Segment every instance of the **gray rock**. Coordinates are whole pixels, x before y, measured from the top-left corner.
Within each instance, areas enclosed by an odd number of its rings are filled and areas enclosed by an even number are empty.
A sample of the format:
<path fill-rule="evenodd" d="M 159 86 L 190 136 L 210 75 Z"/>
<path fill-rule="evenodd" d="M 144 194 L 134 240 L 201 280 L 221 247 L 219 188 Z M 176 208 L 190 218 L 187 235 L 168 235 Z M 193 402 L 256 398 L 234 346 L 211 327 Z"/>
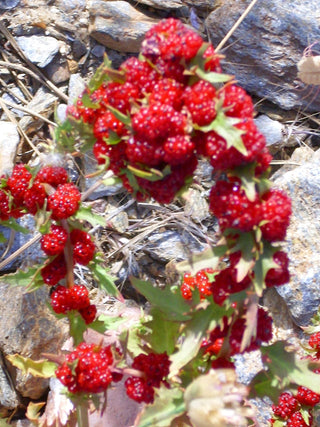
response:
<path fill-rule="evenodd" d="M 65 333 L 63 332 L 62 323 L 58 323 L 56 319 L 47 307 L 48 295 L 48 289 L 43 287 L 32 293 L 26 293 L 26 288 L 15 286 L 15 287 L 7 285 L 5 281 L 0 282 L 0 350 L 4 355 L 15 354 L 17 353 L 35 360 L 39 360 L 44 352 L 56 354 L 60 348 L 65 337 Z M 9 374 L 10 373 L 11 378 L 15 378 L 15 388 L 22 396 L 37 399 L 41 397 L 48 387 L 48 381 L 44 379 L 23 375 L 21 371 L 17 370 L 11 365 Z"/>
<path fill-rule="evenodd" d="M 70 72 L 69 70 L 67 61 L 62 60 L 57 55 L 45 68 L 46 73 L 51 81 L 55 84 L 59 84 L 67 81 L 70 77 Z"/>
<path fill-rule="evenodd" d="M 0 151 L 1 155 L 0 158 L 0 175 L 8 173 L 11 173 L 13 166 L 17 148 L 20 140 L 16 125 L 11 122 L 0 121 Z"/>
<path fill-rule="evenodd" d="M 6 370 L 5 363 L 0 353 L 0 417 L 6 417 L 16 408 L 20 405 L 20 401 L 18 397 L 17 392 L 13 388 L 10 379 Z"/>
<path fill-rule="evenodd" d="M 77 60 L 79 59 L 86 54 L 87 50 L 86 46 L 81 40 L 77 39 L 73 42 L 72 47 L 72 52 L 75 59 Z"/>
<path fill-rule="evenodd" d="M 70 13 L 71 12 L 75 10 L 77 10 L 85 8 L 86 4 L 86 0 L 58 0 L 56 1 L 55 2 L 56 6 L 62 11 Z"/>
<path fill-rule="evenodd" d="M 12 9 L 18 5 L 20 1 L 18 0 L 0 0 L 0 9 L 8 10 Z"/>
<path fill-rule="evenodd" d="M 92 0 L 88 2 L 91 21 L 89 28 L 90 35 L 100 43 L 109 48 L 123 52 L 138 52 L 145 34 L 157 21 L 137 11 L 135 8 L 125 1 L 110 1 L 106 2 L 101 0 Z"/>
<path fill-rule="evenodd" d="M 23 93 L 18 87 L 11 88 L 11 92 L 5 92 L 2 97 L 3 100 L 9 102 L 16 104 L 21 104 L 21 103 L 20 99 L 15 96 L 16 94 L 19 98 L 25 99 L 25 97 Z M 7 106 L 16 116 L 21 117 L 22 117 L 25 113 L 18 109 L 13 108 L 9 106 Z M 3 117 L 6 117 L 5 113 Z"/>
<path fill-rule="evenodd" d="M 103 56 L 105 52 L 105 47 L 101 45 L 96 45 L 91 51 L 91 52 L 95 57 L 99 58 L 103 57 Z"/>
<path fill-rule="evenodd" d="M 35 35 L 31 36 L 25 36 L 17 37 L 16 40 L 18 44 L 23 51 L 27 58 L 33 63 L 42 68 L 46 66 L 52 61 L 54 57 L 58 52 L 60 46 L 58 40 L 52 37 Z"/>
<path fill-rule="evenodd" d="M 70 77 L 68 91 L 69 98 L 68 103 L 71 106 L 82 93 L 86 87 L 85 81 L 83 79 L 80 74 L 72 74 Z"/>
<path fill-rule="evenodd" d="M 319 264 L 320 254 L 320 224 L 319 220 L 320 214 L 320 149 L 313 154 L 311 160 L 292 170 L 285 172 L 276 179 L 275 184 L 287 191 L 292 200 L 292 208 L 293 212 L 290 225 L 287 234 L 287 249 L 290 260 L 291 280 L 289 284 L 275 288 L 285 301 L 289 309 L 295 323 L 299 326 L 305 326 L 309 324 L 310 319 L 316 312 L 320 303 L 320 268 Z"/>
<path fill-rule="evenodd" d="M 285 126 L 278 121 L 270 119 L 267 115 L 261 115 L 255 119 L 255 123 L 260 131 L 266 137 L 266 142 L 268 146 L 280 144 L 283 140 L 285 131 Z"/>
<path fill-rule="evenodd" d="M 151 6 L 157 9 L 172 10 L 187 10 L 187 8 L 182 0 L 140 0 L 140 3 L 146 5 Z"/>
<path fill-rule="evenodd" d="M 301 83 L 299 91 L 297 88 L 297 63 L 301 58 L 304 50 L 309 44 L 311 40 L 320 40 L 320 29 L 314 17 L 320 14 L 320 4 L 318 0 L 303 1 L 299 0 L 287 0 L 284 4 L 283 0 L 260 0 L 259 4 L 255 6 L 228 41 L 225 53 L 227 57 L 223 67 L 226 72 L 235 75 L 241 86 L 245 88 L 249 93 L 268 99 L 284 109 L 290 109 L 300 107 L 308 111 L 319 111 L 320 105 L 320 98 L 314 96 L 314 91 Z M 227 33 L 248 5 L 248 2 L 241 2 L 234 0 L 225 0 L 206 18 L 206 24 L 212 43 L 216 46 Z"/>

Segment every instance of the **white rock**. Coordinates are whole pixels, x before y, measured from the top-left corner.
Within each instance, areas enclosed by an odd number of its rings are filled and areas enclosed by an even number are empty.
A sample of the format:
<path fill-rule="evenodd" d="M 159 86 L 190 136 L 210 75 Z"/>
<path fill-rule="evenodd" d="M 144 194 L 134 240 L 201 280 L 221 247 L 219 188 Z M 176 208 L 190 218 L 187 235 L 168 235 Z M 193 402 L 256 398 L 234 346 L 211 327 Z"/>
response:
<path fill-rule="evenodd" d="M 80 95 L 81 95 L 84 90 L 86 86 L 85 82 L 81 76 L 80 74 L 71 74 L 69 82 L 68 94 L 69 96 L 68 105 L 72 105 L 79 96 Z"/>
<path fill-rule="evenodd" d="M 0 175 L 11 172 L 13 167 L 14 159 L 18 145 L 20 140 L 16 125 L 10 122 L 0 121 Z"/>
<path fill-rule="evenodd" d="M 60 47 L 59 41 L 52 37 L 34 35 L 32 36 L 25 36 L 17 37 L 16 40 L 18 44 L 23 51 L 27 58 L 33 63 L 42 68 L 49 64 L 58 52 Z"/>
<path fill-rule="evenodd" d="M 261 115 L 254 120 L 261 133 L 263 133 L 266 139 L 267 146 L 278 144 L 284 139 L 285 131 L 285 126 L 278 121 L 270 119 L 267 115 Z"/>

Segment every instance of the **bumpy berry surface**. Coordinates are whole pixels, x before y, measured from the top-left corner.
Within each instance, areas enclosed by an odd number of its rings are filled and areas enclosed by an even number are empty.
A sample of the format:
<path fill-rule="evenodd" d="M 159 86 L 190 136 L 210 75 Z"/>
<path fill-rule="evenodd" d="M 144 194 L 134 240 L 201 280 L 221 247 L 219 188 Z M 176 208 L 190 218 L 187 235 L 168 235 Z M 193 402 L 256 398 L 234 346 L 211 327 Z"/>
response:
<path fill-rule="evenodd" d="M 205 66 L 205 70 L 207 71 L 211 71 L 220 73 L 222 70 L 220 64 L 220 60 L 219 56 L 215 51 L 214 47 L 210 44 L 205 51 L 203 55 L 203 57 L 206 61 Z"/>
<path fill-rule="evenodd" d="M 71 183 L 59 185 L 57 189 L 53 194 L 48 197 L 48 209 L 52 211 L 52 218 L 55 220 L 67 219 L 68 218 L 76 213 L 79 207 L 79 203 L 81 199 L 81 195 L 79 191 L 75 185 Z"/>
<path fill-rule="evenodd" d="M 95 122 L 93 129 L 94 136 L 98 139 L 107 138 L 110 132 L 114 132 L 121 136 L 125 134 L 126 130 L 124 124 L 114 116 L 114 114 L 109 111 L 105 111 L 104 113 L 100 115 Z"/>
<path fill-rule="evenodd" d="M 289 282 L 290 276 L 288 268 L 289 264 L 289 259 L 286 253 L 282 251 L 279 251 L 274 254 L 273 259 L 276 264 L 278 264 L 278 268 L 272 268 L 268 271 L 266 275 L 265 282 L 267 287 L 278 286 L 282 285 Z"/>
<path fill-rule="evenodd" d="M 184 104 L 187 108 L 191 115 L 194 123 L 200 126 L 205 126 L 212 122 L 216 116 L 215 99 L 216 93 L 216 89 L 209 82 L 202 80 L 191 86 L 186 88 L 184 92 L 183 97 Z"/>
<path fill-rule="evenodd" d="M 29 186 L 30 181 L 32 177 L 31 173 L 27 169 L 23 164 L 19 164 L 14 167 L 11 175 L 7 181 L 7 185 L 13 197 L 15 202 L 22 205 L 24 200 L 24 196 Z"/>
<path fill-rule="evenodd" d="M 309 339 L 308 344 L 309 342 L 310 347 L 318 351 L 320 351 L 320 332 L 315 332 L 317 333 L 312 334 Z"/>
<path fill-rule="evenodd" d="M 291 415 L 287 421 L 286 427 L 311 427 L 312 425 L 312 421 L 311 416 L 308 423 L 308 424 L 304 421 L 303 417 L 300 411 L 296 411 Z"/>
<path fill-rule="evenodd" d="M 143 402 L 149 404 L 154 402 L 154 396 L 155 392 L 153 387 L 148 384 L 145 379 L 137 377 L 129 377 L 125 382 L 126 392 L 129 397 L 139 403 Z"/>
<path fill-rule="evenodd" d="M 111 382 L 112 380 L 112 374 L 110 369 L 113 364 L 113 356 L 110 347 L 101 347 L 94 344 L 81 343 L 74 351 L 66 356 L 66 360 L 63 365 L 58 368 L 55 373 L 57 378 L 66 386 L 71 393 L 99 393 L 105 391 Z"/>
<path fill-rule="evenodd" d="M 43 279 L 44 283 L 45 283 L 50 286 L 54 286 L 55 285 L 66 276 L 66 272 L 67 272 L 64 254 L 60 254 L 55 258 L 48 264 L 44 266 L 41 270 L 41 275 Z"/>
<path fill-rule="evenodd" d="M 95 143 L 93 147 L 93 153 L 99 165 L 100 164 L 104 164 L 106 161 L 106 156 L 107 156 L 109 151 L 109 147 L 106 143 L 106 142 L 101 139 L 98 139 Z"/>
<path fill-rule="evenodd" d="M 97 309 L 95 305 L 93 304 L 91 304 L 86 307 L 79 310 L 80 313 L 86 324 L 90 324 L 91 323 L 95 320 L 97 312 Z"/>
<path fill-rule="evenodd" d="M 289 225 L 291 212 L 291 200 L 284 192 L 278 189 L 271 189 L 262 197 L 263 201 L 261 208 L 261 221 L 267 221 L 267 223 L 261 226 L 262 237 L 271 242 L 285 240 L 286 232 Z"/>
<path fill-rule="evenodd" d="M 146 93 L 150 93 L 159 78 L 159 74 L 145 61 L 140 61 L 138 58 L 132 57 L 128 59 L 121 65 L 120 70 L 126 71 L 125 72 L 126 83 L 127 82 L 131 84 L 139 90 L 139 96 L 140 96 Z"/>
<path fill-rule="evenodd" d="M 0 190 L 0 220 L 4 221 L 9 219 L 10 215 L 9 200 L 8 196 L 4 191 Z"/>
<path fill-rule="evenodd" d="M 158 81 L 155 85 L 150 95 L 149 100 L 150 104 L 154 103 L 158 103 L 171 105 L 174 109 L 178 111 L 181 109 L 183 102 L 182 98 L 183 90 L 183 85 L 175 80 L 167 78 L 162 78 L 164 79 Z"/>
<path fill-rule="evenodd" d="M 254 107 L 250 96 L 246 94 L 245 90 L 238 86 L 234 85 L 226 85 L 219 93 L 220 98 L 223 97 L 223 107 L 226 109 L 225 114 L 228 116 L 243 118 L 249 118 L 253 116 L 254 111 Z"/>
<path fill-rule="evenodd" d="M 282 392 L 280 396 L 278 401 L 278 405 L 272 405 L 272 410 L 274 414 L 283 419 L 286 420 L 292 416 L 297 410 L 299 407 L 299 403 L 297 399 L 290 393 L 286 392 Z"/>
<path fill-rule="evenodd" d="M 53 256 L 63 252 L 67 239 L 68 235 L 67 231 L 61 226 L 57 225 L 52 225 L 50 229 L 50 233 L 43 235 L 40 241 L 41 245 L 41 249 L 49 256 Z"/>
<path fill-rule="evenodd" d="M 61 184 L 63 184 L 67 183 L 68 179 L 68 175 L 66 170 L 62 167 L 56 166 L 43 166 L 36 175 L 35 182 L 46 183 L 56 188 L 57 187 Z"/>
<path fill-rule="evenodd" d="M 183 280 L 181 286 L 181 292 L 183 297 L 188 300 L 192 298 L 192 294 L 195 288 L 197 288 L 200 294 L 200 298 L 202 299 L 212 294 L 211 287 L 211 283 L 208 277 L 208 274 L 213 274 L 215 270 L 208 268 L 199 271 L 194 277 L 189 273 L 184 273 Z"/>
<path fill-rule="evenodd" d="M 249 231 L 253 229 L 253 227 L 259 223 L 259 209 L 260 203 L 258 200 L 254 201 L 250 201 L 243 190 L 238 183 L 235 183 L 223 181 L 218 181 L 212 188 L 210 194 L 210 209 L 212 212 L 218 219 L 221 230 L 223 231 L 227 228 L 236 228 L 242 231 Z"/>
<path fill-rule="evenodd" d="M 27 189 L 25 193 L 24 194 L 24 199 L 23 203 L 26 208 L 27 208 L 28 212 L 34 215 L 38 212 L 37 211 L 43 207 L 46 199 L 47 195 L 44 188 L 42 184 L 35 182 L 32 186 L 31 188 Z"/>
<path fill-rule="evenodd" d="M 82 265 L 87 265 L 93 258 L 95 251 L 95 245 L 90 235 L 84 231 L 79 229 L 75 229 L 71 231 L 70 236 L 71 243 L 73 244 L 73 253 L 74 261 Z"/>
<path fill-rule="evenodd" d="M 300 404 L 305 405 L 312 407 L 316 405 L 320 402 L 320 395 L 303 386 L 299 386 L 297 390 L 296 397 Z"/>

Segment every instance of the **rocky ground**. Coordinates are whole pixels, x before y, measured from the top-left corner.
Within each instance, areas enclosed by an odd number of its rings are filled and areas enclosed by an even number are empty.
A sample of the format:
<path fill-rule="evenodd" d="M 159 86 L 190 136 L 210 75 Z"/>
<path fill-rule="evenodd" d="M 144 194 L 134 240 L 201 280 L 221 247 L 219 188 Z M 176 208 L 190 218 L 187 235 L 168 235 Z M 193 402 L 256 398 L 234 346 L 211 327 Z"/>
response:
<path fill-rule="evenodd" d="M 66 104 L 72 104 L 107 52 L 115 68 L 126 58 L 137 53 L 144 34 L 159 19 L 170 16 L 178 17 L 198 31 L 217 46 L 250 2 L 233 0 L 153 0 L 123 1 L 85 0 L 0 0 L 0 174 L 10 171 L 15 162 L 36 162 L 54 127 L 53 114 L 56 109 L 59 118 L 63 120 Z M 309 43 L 320 41 L 320 32 L 314 16 L 320 16 L 319 1 L 282 0 L 258 0 L 257 4 L 220 51 L 226 55 L 223 65 L 225 71 L 234 75 L 256 101 L 257 123 L 266 136 L 271 152 L 275 155 L 273 180 L 288 192 L 293 202 L 293 214 L 286 243 L 291 261 L 291 283 L 265 295 L 264 304 L 273 312 L 276 339 L 288 339 L 294 344 L 303 337 L 301 326 L 306 326 L 320 304 L 319 232 L 320 165 L 320 127 L 318 87 L 303 84 L 297 77 L 297 65 Z M 197 184 L 191 188 L 187 200 L 163 207 L 153 203 L 136 204 L 117 187 L 98 189 L 92 194 L 89 203 L 107 220 L 107 227 L 94 231 L 102 251 L 125 296 L 132 301 L 127 308 L 135 316 L 139 299 L 126 280 L 130 274 L 150 279 L 159 285 L 175 280 L 173 263 L 188 257 L 190 251 L 201 251 L 209 241 L 215 241 L 216 224 L 209 214 L 206 198 L 211 178 L 211 167 L 204 162 L 199 169 Z M 65 330 L 39 302 L 46 298 L 45 290 L 25 295 L 23 289 L 10 287 L 1 282 L 0 294 L 0 415 L 20 417 L 29 401 L 45 397 L 49 383 L 20 376 L 7 363 L 3 356 L 17 352 L 36 358 L 44 351 L 53 353 L 64 340 Z M 18 255 L 14 252 L 30 240 L 30 236 L 17 234 L 14 240 L 8 232 L 9 244 L 2 245 L 3 259 L 14 253 L 11 262 L 0 264 L 4 273 L 28 264 L 40 257 L 39 247 L 33 244 Z M 83 177 L 93 168 L 89 158 L 78 164 L 68 161 L 69 168 L 84 192 L 92 183 Z M 261 362 L 254 356 L 239 358 L 239 375 L 243 382 L 248 382 Z M 113 303 L 92 285 L 91 293 L 101 312 L 116 310 Z M 127 419 L 120 421 L 111 413 L 104 425 L 128 427 L 137 408 L 133 405 Z M 259 401 L 261 426 L 266 425 L 267 413 Z M 125 398 L 116 394 L 112 399 L 116 402 Z M 16 425 L 29 425 L 28 421 L 19 420 Z M 58 386 L 51 383 L 51 394 Z M 80 278 L 85 276 L 85 271 L 79 271 Z M 34 224 L 28 223 L 31 233 Z"/>

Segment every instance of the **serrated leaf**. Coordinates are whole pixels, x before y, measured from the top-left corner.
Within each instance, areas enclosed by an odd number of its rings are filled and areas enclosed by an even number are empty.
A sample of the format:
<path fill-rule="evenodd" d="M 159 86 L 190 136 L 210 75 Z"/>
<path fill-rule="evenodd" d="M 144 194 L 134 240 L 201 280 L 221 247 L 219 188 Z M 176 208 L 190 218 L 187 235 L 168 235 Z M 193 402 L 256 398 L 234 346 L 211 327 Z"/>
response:
<path fill-rule="evenodd" d="M 162 289 L 153 286 L 150 282 L 131 277 L 130 279 L 132 284 L 134 288 L 144 296 L 153 306 L 157 308 L 161 311 L 166 315 L 168 320 L 178 321 L 182 321 L 190 319 L 190 315 L 187 313 L 191 310 L 189 305 L 178 290 L 174 292 L 168 287 Z"/>
<path fill-rule="evenodd" d="M 91 93 L 93 92 L 101 86 L 103 82 L 111 80 L 107 73 L 108 69 L 111 69 L 112 63 L 106 54 L 105 54 L 103 59 L 103 63 L 99 66 L 92 78 L 90 80 L 88 87 Z"/>
<path fill-rule="evenodd" d="M 218 246 L 210 247 L 206 249 L 200 253 L 193 253 L 189 259 L 181 262 L 177 263 L 176 267 L 177 271 L 181 273 L 190 272 L 194 275 L 199 271 L 206 268 L 211 268 L 215 269 L 217 266 L 220 260 L 226 253 L 228 249 L 226 245 L 220 245 Z"/>
<path fill-rule="evenodd" d="M 10 228 L 18 232 L 25 234 L 29 234 L 30 232 L 30 230 L 20 225 L 15 219 L 12 217 L 5 221 L 2 221 L 1 224 L 2 226 Z"/>
<path fill-rule="evenodd" d="M 169 356 L 173 353 L 176 346 L 177 340 L 179 336 L 180 322 L 176 322 L 168 320 L 165 314 L 158 309 L 154 307 L 151 311 L 152 320 L 151 320 L 143 324 L 149 329 L 150 329 L 150 333 L 144 338 L 150 345 L 153 350 L 157 353 L 162 353 L 166 352 Z"/>
<path fill-rule="evenodd" d="M 306 359 L 300 359 L 296 352 L 290 352 L 286 350 L 287 342 L 279 341 L 270 346 L 261 346 L 261 351 L 268 363 L 269 372 L 278 382 L 282 389 L 286 388 L 289 384 L 300 385 L 310 389 L 316 393 L 320 394 L 320 388 L 319 375 L 309 370 L 310 360 Z"/>
<path fill-rule="evenodd" d="M 168 389 L 163 386 L 157 391 L 157 396 L 153 404 L 149 405 L 145 408 L 139 421 L 138 427 L 167 427 L 171 426 L 173 420 L 181 415 L 185 412 L 185 404 L 183 398 L 183 392 L 176 388 Z"/>
<path fill-rule="evenodd" d="M 244 351 L 251 343 L 252 339 L 256 337 L 257 325 L 258 302 L 258 295 L 252 295 L 248 304 L 245 317 L 245 328 L 241 342 L 240 353 Z"/>
<path fill-rule="evenodd" d="M 88 222 L 94 227 L 98 225 L 103 227 L 106 226 L 106 222 L 105 218 L 98 214 L 92 212 L 92 208 L 81 205 L 75 215 L 75 218 L 79 220 L 83 220 Z"/>
<path fill-rule="evenodd" d="M 27 357 L 24 357 L 18 354 L 8 355 L 5 357 L 10 361 L 12 365 L 18 368 L 25 374 L 30 374 L 36 377 L 46 378 L 50 378 L 54 376 L 55 371 L 57 368 L 57 364 L 53 362 L 46 360 L 35 361 Z"/>
<path fill-rule="evenodd" d="M 6 283 L 13 286 L 22 286 L 26 287 L 29 291 L 33 291 L 41 287 L 44 283 L 40 273 L 41 269 L 38 267 L 32 267 L 25 271 L 21 270 L 17 270 L 15 273 L 7 274 L 2 276 L 2 280 Z"/>
<path fill-rule="evenodd" d="M 246 132 L 236 128 L 234 125 L 240 122 L 241 120 L 226 116 L 222 110 L 222 109 L 218 110 L 216 118 L 207 126 L 199 127 L 199 131 L 200 130 L 204 132 L 215 131 L 219 135 L 226 140 L 227 148 L 233 147 L 239 151 L 243 156 L 247 155 L 247 150 L 243 142 L 241 136 Z"/>
<path fill-rule="evenodd" d="M 214 309 L 211 305 L 203 310 L 199 310 L 193 313 L 192 320 L 188 321 L 182 333 L 182 342 L 178 351 L 171 355 L 170 377 L 172 377 L 178 374 L 181 368 L 187 365 L 192 359 L 196 357 L 200 349 L 203 339 L 205 336 L 212 320 L 216 315 Z"/>
<path fill-rule="evenodd" d="M 66 314 L 68 315 L 70 331 L 70 336 L 73 338 L 75 347 L 76 346 L 80 344 L 80 343 L 84 341 L 83 335 L 87 329 L 87 325 L 82 317 L 78 312 L 74 311 L 70 311 Z"/>
<path fill-rule="evenodd" d="M 109 274 L 106 268 L 101 265 L 97 260 L 96 262 L 92 263 L 89 265 L 90 269 L 92 272 L 94 277 L 98 284 L 99 288 L 105 291 L 106 293 L 111 295 L 123 302 L 124 301 L 123 297 L 117 288 L 114 281 L 114 277 Z"/>
<path fill-rule="evenodd" d="M 195 74 L 202 79 L 207 81 L 211 83 L 211 84 L 224 83 L 229 81 L 233 79 L 233 76 L 226 74 L 214 72 L 207 72 L 198 67 L 195 70 Z"/>
<path fill-rule="evenodd" d="M 258 296 L 262 296 L 263 291 L 265 287 L 265 278 L 268 271 L 272 268 L 279 268 L 278 264 L 273 260 L 273 255 L 279 248 L 274 247 L 269 244 L 266 241 L 263 248 L 263 252 L 256 261 L 253 269 L 254 273 L 253 284 L 254 282 L 255 291 Z"/>

